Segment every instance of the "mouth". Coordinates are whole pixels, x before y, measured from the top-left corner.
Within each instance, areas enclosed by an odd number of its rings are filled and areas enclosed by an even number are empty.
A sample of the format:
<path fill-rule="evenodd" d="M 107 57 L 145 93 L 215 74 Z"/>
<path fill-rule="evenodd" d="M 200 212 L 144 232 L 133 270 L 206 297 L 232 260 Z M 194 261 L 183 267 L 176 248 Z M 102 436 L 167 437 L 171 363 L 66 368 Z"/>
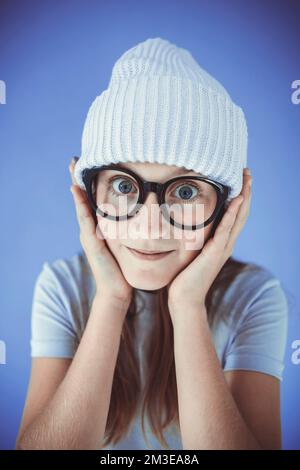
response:
<path fill-rule="evenodd" d="M 166 251 L 162 252 L 144 251 L 132 249 L 133 248 L 126 247 L 129 251 L 131 254 L 140 259 L 149 260 L 156 260 L 164 258 L 170 254 L 171 253 L 175 251 L 175 250 Z"/>

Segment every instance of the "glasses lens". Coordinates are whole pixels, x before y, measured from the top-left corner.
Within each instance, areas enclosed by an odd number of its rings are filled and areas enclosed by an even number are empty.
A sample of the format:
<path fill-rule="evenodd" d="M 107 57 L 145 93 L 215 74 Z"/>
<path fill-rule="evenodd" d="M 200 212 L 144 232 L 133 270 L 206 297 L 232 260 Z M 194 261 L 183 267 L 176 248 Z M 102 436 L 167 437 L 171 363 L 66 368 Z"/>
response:
<path fill-rule="evenodd" d="M 217 192 L 214 186 L 206 182 L 190 178 L 184 178 L 169 184 L 165 193 L 165 203 L 162 209 L 166 218 L 173 220 L 177 224 L 186 228 L 203 224 L 211 217 L 217 206 Z M 112 217 L 127 217 L 127 215 L 135 214 L 139 198 L 139 187 L 135 178 L 119 170 L 108 169 L 99 171 L 92 180 L 92 191 L 94 202 L 100 211 Z"/>
<path fill-rule="evenodd" d="M 217 191 L 214 186 L 204 181 L 186 178 L 178 180 L 170 184 L 166 190 L 165 199 L 165 211 L 168 217 L 174 220 L 176 224 L 184 225 L 187 228 L 196 225 L 203 224 L 211 217 L 217 206 Z"/>
<path fill-rule="evenodd" d="M 100 171 L 97 173 L 92 182 L 92 190 L 94 201 L 98 208 L 103 212 L 114 217 L 126 216 L 131 213 L 137 203 L 139 195 L 139 189 L 137 181 L 129 175 L 121 171 L 109 169 Z"/>

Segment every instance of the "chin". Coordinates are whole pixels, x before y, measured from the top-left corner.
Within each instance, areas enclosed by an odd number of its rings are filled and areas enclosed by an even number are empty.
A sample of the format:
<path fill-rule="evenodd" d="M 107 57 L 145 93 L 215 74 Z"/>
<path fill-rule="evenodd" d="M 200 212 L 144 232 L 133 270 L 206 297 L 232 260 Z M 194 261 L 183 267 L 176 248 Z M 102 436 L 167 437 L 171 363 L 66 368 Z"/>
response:
<path fill-rule="evenodd" d="M 166 286 L 171 280 L 168 282 L 164 282 L 161 280 L 153 278 L 151 279 L 143 279 L 132 276 L 128 276 L 124 275 L 127 281 L 133 288 L 147 291 L 151 291 L 158 290 Z"/>

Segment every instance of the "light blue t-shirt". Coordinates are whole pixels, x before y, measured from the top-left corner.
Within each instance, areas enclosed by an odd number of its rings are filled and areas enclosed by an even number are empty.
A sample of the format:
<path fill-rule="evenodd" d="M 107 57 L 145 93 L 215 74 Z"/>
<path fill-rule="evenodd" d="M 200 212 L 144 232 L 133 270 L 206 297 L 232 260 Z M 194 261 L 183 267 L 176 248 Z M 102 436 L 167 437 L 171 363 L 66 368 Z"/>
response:
<path fill-rule="evenodd" d="M 284 357 L 287 338 L 288 318 L 288 305 L 286 295 L 279 281 L 269 270 L 253 263 L 247 263 L 247 267 L 236 277 L 216 307 L 210 327 L 213 341 L 219 359 L 224 371 L 236 369 L 259 371 L 277 377 L 281 382 L 284 368 Z M 70 358 L 74 356 L 87 322 L 95 292 L 95 282 L 85 254 L 82 250 L 69 259 L 61 258 L 50 263 L 46 261 L 35 282 L 32 306 L 31 329 L 31 357 L 59 357 Z M 154 295 L 140 290 L 135 290 L 138 312 L 138 342 L 135 346 L 140 359 L 141 376 L 143 380 L 143 346 L 147 330 L 151 325 L 151 312 Z M 144 439 L 141 427 L 140 414 L 134 421 L 127 436 L 113 446 L 106 446 L 105 449 L 164 449 L 152 433 L 146 416 L 145 422 L 150 448 Z M 170 427 L 163 433 L 171 449 L 182 449 L 181 437 L 176 428 Z"/>

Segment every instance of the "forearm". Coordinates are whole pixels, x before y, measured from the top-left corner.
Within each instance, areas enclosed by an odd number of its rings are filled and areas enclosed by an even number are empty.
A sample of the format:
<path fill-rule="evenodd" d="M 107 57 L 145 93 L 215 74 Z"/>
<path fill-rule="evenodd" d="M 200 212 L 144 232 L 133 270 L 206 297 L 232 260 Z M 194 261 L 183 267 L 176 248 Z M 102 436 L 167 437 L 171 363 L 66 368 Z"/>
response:
<path fill-rule="evenodd" d="M 99 449 L 103 439 L 109 408 L 112 384 L 123 324 L 128 305 L 115 304 L 113 300 L 95 295 L 88 321 L 85 330 L 71 364 L 64 378 L 52 399 L 42 412 L 24 431 L 17 444 L 17 449 Z"/>
<path fill-rule="evenodd" d="M 185 308 L 173 315 L 174 339 L 174 350 L 178 395 L 179 417 L 182 440 L 184 449 L 260 449 L 259 445 L 243 419 L 234 400 L 227 383 L 213 344 L 205 308 L 200 312 Z"/>

